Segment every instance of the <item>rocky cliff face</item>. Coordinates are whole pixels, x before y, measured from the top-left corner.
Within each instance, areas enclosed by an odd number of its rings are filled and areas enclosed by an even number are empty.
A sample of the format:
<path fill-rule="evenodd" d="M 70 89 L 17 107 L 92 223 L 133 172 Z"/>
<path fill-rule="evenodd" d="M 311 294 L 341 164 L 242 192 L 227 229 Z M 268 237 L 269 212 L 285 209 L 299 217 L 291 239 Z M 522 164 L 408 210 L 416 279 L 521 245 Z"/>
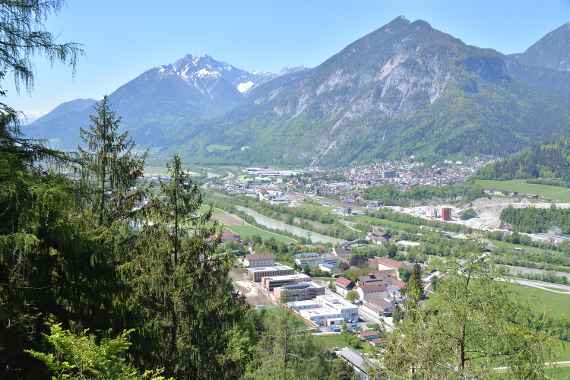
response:
<path fill-rule="evenodd" d="M 435 158 L 487 154 L 499 155 L 511 153 L 538 141 L 548 140 L 570 131 L 570 71 L 563 71 L 565 58 L 570 52 L 570 47 L 563 44 L 567 26 L 555 31 L 521 55 L 507 56 L 496 51 L 467 45 L 460 40 L 433 28 L 425 21 L 411 21 L 400 17 L 349 45 L 317 67 L 289 69 L 278 75 L 250 73 L 206 56 L 201 57 L 187 56 L 173 64 L 151 69 L 119 89 L 110 96 L 111 103 L 124 118 L 126 127 L 140 144 L 150 146 L 167 154 L 183 152 L 187 159 L 204 162 L 285 164 L 342 165 L 352 162 L 413 155 Z M 549 50 L 541 56 L 557 57 L 538 63 L 531 58 Z M 34 124 L 47 125 L 41 118 Z"/>
<path fill-rule="evenodd" d="M 406 154 L 431 155 L 493 153 L 509 141 L 508 150 L 518 149 L 528 138 L 535 115 L 544 101 L 533 95 L 530 84 L 514 78 L 509 71 L 510 58 L 495 51 L 466 45 L 462 41 L 435 29 L 423 20 L 412 22 L 400 17 L 350 45 L 317 67 L 261 85 L 249 94 L 249 103 L 226 115 L 224 121 L 207 129 L 213 141 L 224 141 L 233 147 L 233 159 L 249 161 L 292 162 L 319 164 L 342 164 L 355 160 Z M 541 130 L 547 136 L 564 123 L 556 118 Z"/>
<path fill-rule="evenodd" d="M 530 47 L 523 53 L 515 56 L 519 61 L 529 66 L 540 67 L 560 71 L 570 71 L 570 23 L 567 23 L 546 35 Z"/>

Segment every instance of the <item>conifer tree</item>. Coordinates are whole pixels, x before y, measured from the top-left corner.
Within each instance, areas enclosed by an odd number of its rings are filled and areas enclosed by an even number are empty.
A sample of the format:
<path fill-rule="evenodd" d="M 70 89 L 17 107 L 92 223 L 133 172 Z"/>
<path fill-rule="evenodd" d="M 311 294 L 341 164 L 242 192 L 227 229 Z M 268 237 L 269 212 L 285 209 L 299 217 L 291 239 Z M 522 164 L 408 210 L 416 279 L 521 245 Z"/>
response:
<path fill-rule="evenodd" d="M 22 136 L 19 128 L 20 122 L 18 112 L 4 102 L 0 102 L 0 221 L 0 357 L 0 379 L 36 374 L 41 370 L 37 362 L 24 354 L 23 349 L 37 343 L 42 331 L 42 320 L 50 313 L 59 310 L 57 303 L 61 298 L 54 297 L 52 278 L 59 258 L 55 253 L 55 237 L 52 233 L 57 226 L 60 232 L 66 228 L 65 223 L 58 224 L 67 210 L 68 204 L 61 180 L 46 173 L 37 166 L 38 160 L 49 158 L 63 159 L 64 156 Z M 7 94 L 4 83 L 9 74 L 13 74 L 17 92 L 23 87 L 26 91 L 32 91 L 34 79 L 32 56 L 37 54 L 55 62 L 69 64 L 74 67 L 82 51 L 76 43 L 58 43 L 53 35 L 45 29 L 45 22 L 48 16 L 58 11 L 63 4 L 61 0 L 39 1 L 0 1 L 0 98 Z"/>
<path fill-rule="evenodd" d="M 341 379 L 347 377 L 333 376 L 332 370 L 343 366 L 336 362 L 334 355 L 325 351 L 315 343 L 305 326 L 293 318 L 285 311 L 273 316 L 267 316 L 265 330 L 258 343 L 255 354 L 244 377 L 244 380 L 259 380 L 266 379 L 285 380 L 308 379 L 322 380 Z M 345 373 L 347 368 L 342 368 Z"/>
<path fill-rule="evenodd" d="M 411 301 L 417 304 L 422 298 L 424 294 L 424 288 L 423 283 L 421 277 L 421 269 L 420 265 L 416 263 L 412 268 L 411 272 L 403 292 L 406 297 L 411 298 Z"/>
<path fill-rule="evenodd" d="M 112 221 L 125 218 L 142 198 L 142 192 L 135 189 L 137 179 L 143 175 L 144 163 L 144 156 L 133 152 L 135 145 L 127 132 L 120 132 L 120 117 L 111 110 L 107 95 L 95 108 L 96 113 L 90 116 L 91 124 L 88 129 L 81 128 L 80 135 L 86 147 L 78 147 L 81 166 L 83 195 L 88 201 L 88 205 L 100 226 L 108 226 Z"/>
<path fill-rule="evenodd" d="M 181 379 L 201 379 L 224 378 L 225 374 L 235 374 L 242 365 L 243 357 L 232 358 L 224 355 L 230 346 L 237 352 L 244 349 L 234 346 L 248 343 L 247 333 L 241 337 L 241 321 L 247 312 L 247 307 L 241 298 L 237 296 L 228 278 L 228 272 L 233 260 L 225 254 L 215 253 L 219 229 L 216 223 L 210 221 L 211 211 L 202 212 L 202 197 L 198 188 L 184 170 L 179 156 L 175 156 L 168 164 L 169 180 L 160 183 L 160 192 L 144 207 L 144 219 L 141 223 L 141 238 L 137 245 L 138 254 L 124 269 L 133 287 L 133 300 L 140 318 L 139 354 L 143 360 L 166 369 L 168 375 Z"/>

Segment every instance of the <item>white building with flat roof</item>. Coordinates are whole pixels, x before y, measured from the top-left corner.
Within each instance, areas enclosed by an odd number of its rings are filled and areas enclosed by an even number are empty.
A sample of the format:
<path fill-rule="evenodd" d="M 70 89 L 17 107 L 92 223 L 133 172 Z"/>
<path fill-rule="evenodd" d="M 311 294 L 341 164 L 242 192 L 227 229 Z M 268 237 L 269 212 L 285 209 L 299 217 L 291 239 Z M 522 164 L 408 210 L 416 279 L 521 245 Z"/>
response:
<path fill-rule="evenodd" d="M 265 289 L 270 291 L 274 289 L 285 285 L 303 282 L 308 282 L 312 279 L 308 275 L 302 274 L 293 274 L 289 275 L 271 276 L 262 277 L 261 282 L 261 286 Z"/>
<path fill-rule="evenodd" d="M 275 265 L 273 266 L 248 268 L 248 276 L 250 280 L 256 282 L 260 282 L 263 277 L 279 276 L 286 275 L 291 275 L 295 273 L 292 267 L 281 265 Z"/>
<path fill-rule="evenodd" d="M 347 301 L 337 296 L 327 295 L 321 295 L 312 300 L 306 300 L 287 303 L 287 306 L 295 311 L 305 319 L 313 323 L 318 326 L 330 326 L 340 324 L 343 322 L 353 323 L 359 321 L 358 307 Z"/>

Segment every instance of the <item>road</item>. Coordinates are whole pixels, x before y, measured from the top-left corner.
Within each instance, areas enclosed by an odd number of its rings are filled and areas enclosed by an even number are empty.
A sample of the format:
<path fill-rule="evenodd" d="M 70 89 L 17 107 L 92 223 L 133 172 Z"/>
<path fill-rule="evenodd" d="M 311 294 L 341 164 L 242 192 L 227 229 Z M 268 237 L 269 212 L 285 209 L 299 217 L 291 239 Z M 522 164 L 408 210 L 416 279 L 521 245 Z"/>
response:
<path fill-rule="evenodd" d="M 557 284 L 538 281 L 522 279 L 512 278 L 504 280 L 507 281 L 512 282 L 517 284 L 526 286 L 536 288 L 554 293 L 560 294 L 564 294 L 570 296 L 570 285 L 563 285 Z"/>

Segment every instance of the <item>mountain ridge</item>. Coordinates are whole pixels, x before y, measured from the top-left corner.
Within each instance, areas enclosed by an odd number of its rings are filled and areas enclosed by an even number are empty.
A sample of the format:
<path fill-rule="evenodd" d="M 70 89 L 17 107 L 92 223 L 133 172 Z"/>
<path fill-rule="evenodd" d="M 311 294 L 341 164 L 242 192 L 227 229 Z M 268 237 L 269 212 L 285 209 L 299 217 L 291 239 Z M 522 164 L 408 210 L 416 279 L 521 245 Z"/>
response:
<path fill-rule="evenodd" d="M 308 165 L 343 165 L 353 162 L 415 155 L 421 157 L 444 157 L 486 154 L 509 154 L 539 141 L 551 139 L 567 131 L 570 124 L 570 73 L 545 67 L 529 66 L 517 55 L 505 55 L 495 50 L 468 45 L 456 37 L 436 29 L 424 20 L 411 21 L 399 16 L 387 24 L 351 43 L 316 67 L 257 78 L 257 83 L 249 85 L 248 72 L 229 75 L 221 82 L 220 77 L 226 74 L 207 66 L 194 64 L 192 55 L 148 71 L 148 76 L 164 76 L 159 84 L 172 94 L 192 82 L 192 88 L 203 96 L 192 103 L 159 104 L 162 113 L 154 121 L 140 120 L 136 126 L 126 125 L 139 144 L 152 143 L 160 155 L 178 151 L 192 161 Z M 151 103 L 142 101 L 142 105 L 114 104 L 112 93 L 111 103 L 128 122 L 143 114 Z M 134 86 L 138 95 L 150 87 L 137 88 L 136 79 L 119 88 Z M 148 95 L 157 108 L 156 89 Z M 191 62 L 195 71 L 186 71 Z"/>
<path fill-rule="evenodd" d="M 188 54 L 172 63 L 151 68 L 119 87 L 109 95 L 109 102 L 112 107 L 122 118 L 124 127 L 131 132 L 139 144 L 157 143 L 162 144 L 170 144 L 177 139 L 172 129 L 221 115 L 242 102 L 246 93 L 256 86 L 274 77 L 272 73 L 252 73 L 215 59 L 207 54 L 199 56 Z M 45 138 L 58 148 L 71 149 L 77 145 L 79 137 L 79 128 L 88 125 L 90 110 L 73 111 L 73 115 L 65 115 L 60 112 L 61 104 L 46 115 L 37 119 L 24 128 L 24 132 L 34 137 Z"/>

